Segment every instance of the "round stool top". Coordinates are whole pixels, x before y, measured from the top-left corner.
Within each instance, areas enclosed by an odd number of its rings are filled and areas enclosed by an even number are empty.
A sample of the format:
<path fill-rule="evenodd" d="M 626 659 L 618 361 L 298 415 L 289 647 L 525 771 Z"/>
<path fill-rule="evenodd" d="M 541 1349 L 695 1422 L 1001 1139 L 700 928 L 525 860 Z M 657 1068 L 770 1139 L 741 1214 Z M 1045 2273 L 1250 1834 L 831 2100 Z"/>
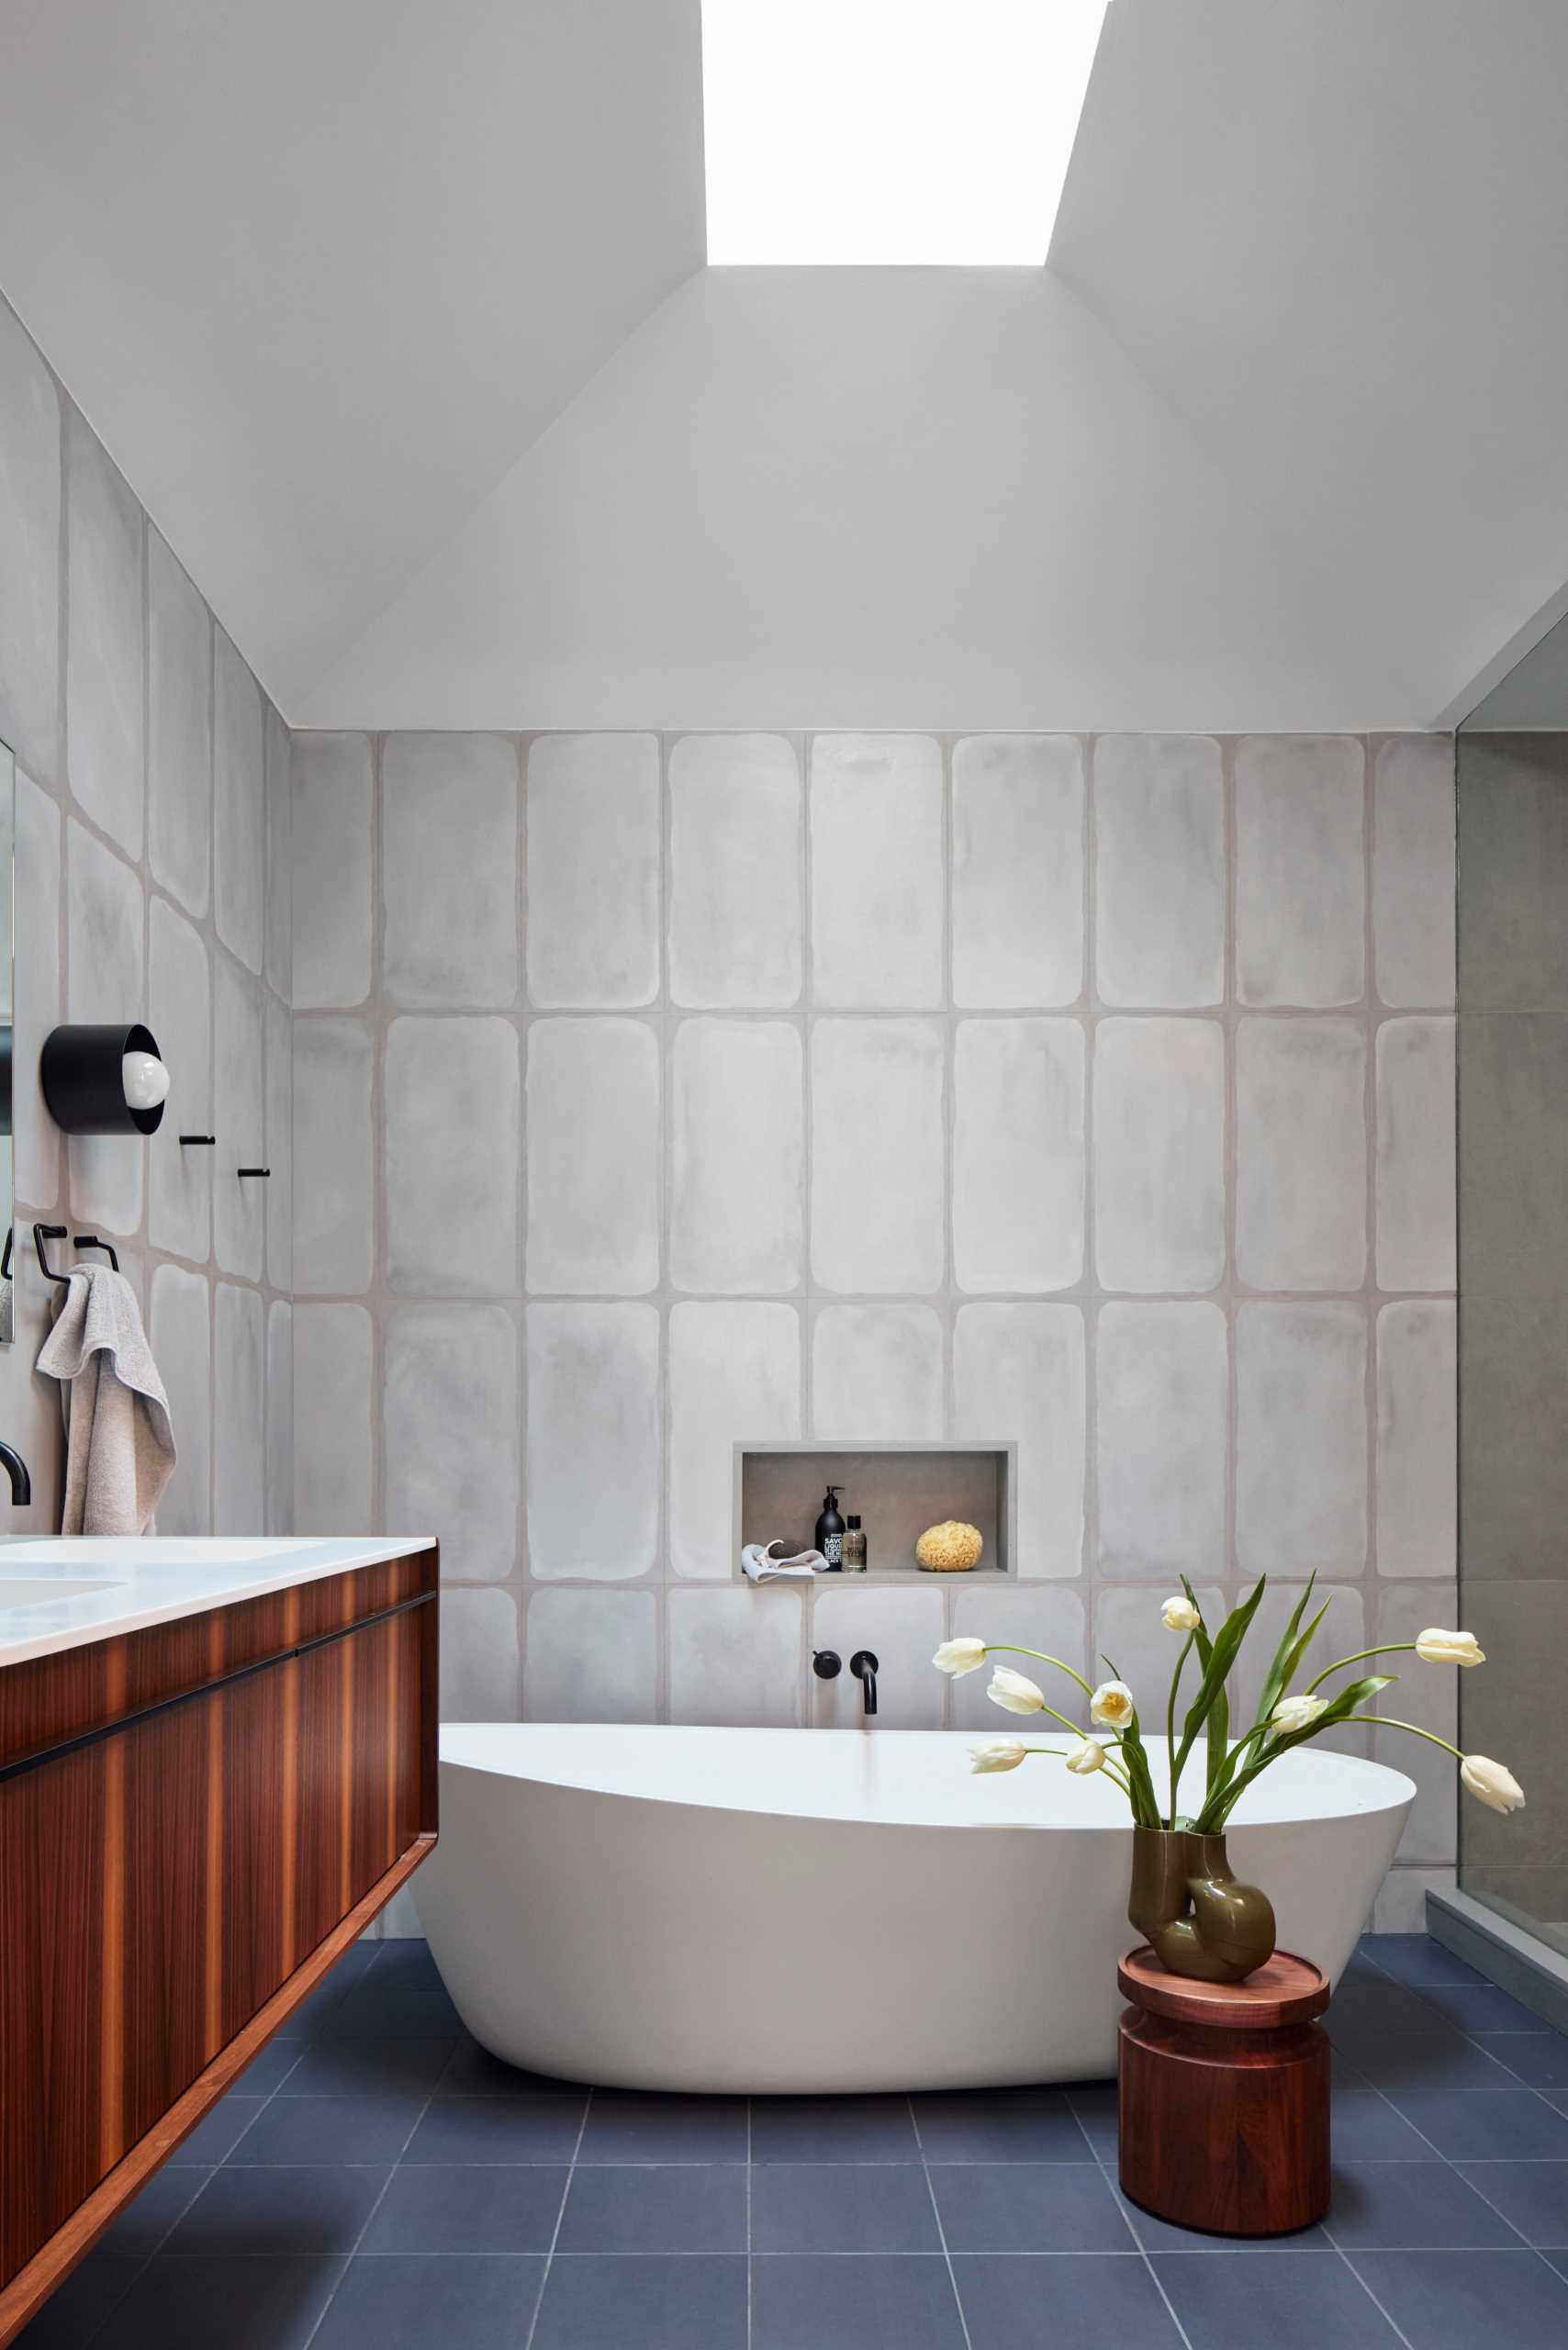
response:
<path fill-rule="evenodd" d="M 1147 1943 L 1129 1953 L 1118 1963 L 1118 1986 L 1129 2001 L 1148 2012 L 1175 2020 L 1226 2030 L 1267 2029 L 1309 2020 L 1325 2011 L 1330 1996 L 1329 1981 L 1321 1968 L 1294 1953 L 1277 1950 L 1267 1963 L 1240 1982 L 1210 1982 L 1185 1977 L 1168 1971 Z"/>

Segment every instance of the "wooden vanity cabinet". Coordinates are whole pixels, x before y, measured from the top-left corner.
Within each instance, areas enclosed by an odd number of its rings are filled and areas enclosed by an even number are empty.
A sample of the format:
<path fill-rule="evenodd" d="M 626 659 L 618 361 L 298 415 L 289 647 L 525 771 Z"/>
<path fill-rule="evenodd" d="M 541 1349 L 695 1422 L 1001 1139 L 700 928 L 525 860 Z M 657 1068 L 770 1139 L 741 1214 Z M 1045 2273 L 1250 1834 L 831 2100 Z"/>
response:
<path fill-rule="evenodd" d="M 0 2345 L 6 2344 L 434 1845 L 437 1822 L 437 1552 L 434 1548 L 0 1670 Z"/>

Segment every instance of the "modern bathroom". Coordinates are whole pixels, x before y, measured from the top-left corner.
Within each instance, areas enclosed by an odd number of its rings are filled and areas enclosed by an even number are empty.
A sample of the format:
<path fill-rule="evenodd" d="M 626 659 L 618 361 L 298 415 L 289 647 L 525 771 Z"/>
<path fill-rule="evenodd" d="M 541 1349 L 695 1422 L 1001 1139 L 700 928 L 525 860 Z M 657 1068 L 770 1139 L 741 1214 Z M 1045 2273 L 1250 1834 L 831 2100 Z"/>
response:
<path fill-rule="evenodd" d="M 1560 134 L 1568 19 L 1531 0 L 450 0 L 444 8 L 0 1 L 0 2350 L 1472 2350 L 1568 2338 L 1568 155 Z"/>

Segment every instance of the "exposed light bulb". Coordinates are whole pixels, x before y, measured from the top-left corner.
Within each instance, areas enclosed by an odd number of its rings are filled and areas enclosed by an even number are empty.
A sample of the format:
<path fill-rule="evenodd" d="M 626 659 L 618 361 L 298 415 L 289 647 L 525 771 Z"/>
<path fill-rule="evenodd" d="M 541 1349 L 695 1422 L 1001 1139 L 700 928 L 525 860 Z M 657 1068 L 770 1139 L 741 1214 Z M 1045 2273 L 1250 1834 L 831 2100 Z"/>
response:
<path fill-rule="evenodd" d="M 122 1061 L 122 1080 L 126 1102 L 132 1110 L 148 1113 L 160 1106 L 168 1097 L 171 1082 L 169 1071 L 163 1063 L 154 1056 L 143 1051 L 132 1051 L 124 1055 Z"/>

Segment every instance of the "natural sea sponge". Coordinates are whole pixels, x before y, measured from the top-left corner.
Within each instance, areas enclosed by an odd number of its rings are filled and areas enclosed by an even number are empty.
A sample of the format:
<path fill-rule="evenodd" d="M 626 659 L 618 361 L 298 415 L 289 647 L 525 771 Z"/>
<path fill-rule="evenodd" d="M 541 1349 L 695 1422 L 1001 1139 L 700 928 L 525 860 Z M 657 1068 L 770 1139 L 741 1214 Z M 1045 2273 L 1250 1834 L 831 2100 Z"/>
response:
<path fill-rule="evenodd" d="M 914 1549 L 918 1567 L 932 1572 L 963 1572 L 977 1566 L 983 1551 L 983 1539 L 978 1528 L 967 1522 L 949 1520 L 930 1527 L 921 1535 Z"/>

